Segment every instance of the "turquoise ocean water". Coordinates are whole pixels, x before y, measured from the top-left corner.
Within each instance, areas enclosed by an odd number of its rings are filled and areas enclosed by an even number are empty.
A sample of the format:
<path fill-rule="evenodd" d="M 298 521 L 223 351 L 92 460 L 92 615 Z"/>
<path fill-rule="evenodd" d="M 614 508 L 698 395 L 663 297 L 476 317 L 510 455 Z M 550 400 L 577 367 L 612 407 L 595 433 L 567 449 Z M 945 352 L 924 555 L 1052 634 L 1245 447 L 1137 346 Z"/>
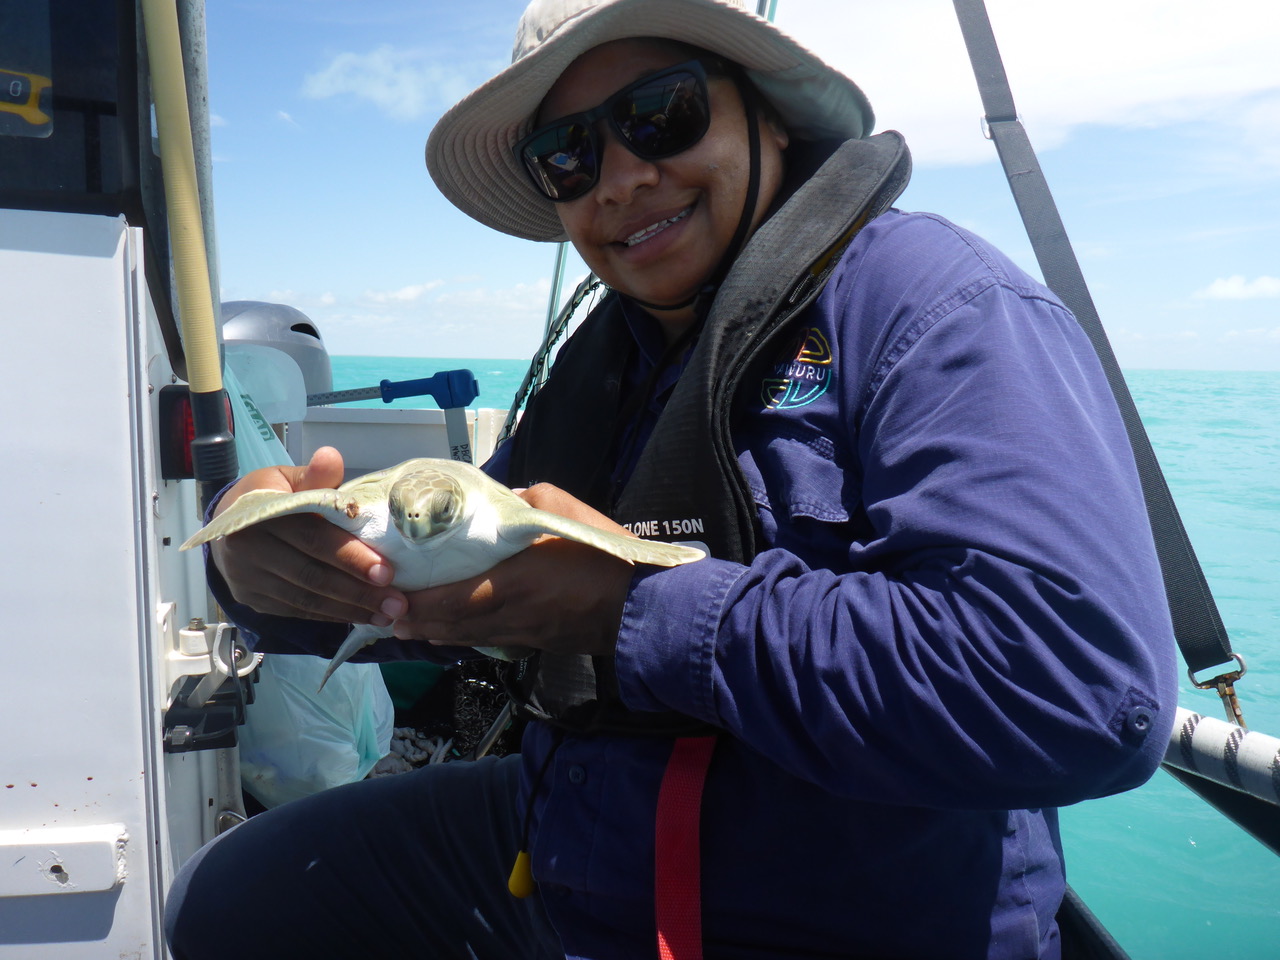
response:
<path fill-rule="evenodd" d="M 1246 658 L 1249 670 L 1238 686 L 1249 726 L 1280 737 L 1280 373 L 1208 372 L 1136 370 L 1126 376 L 1236 650 Z M 1064 809 L 1062 819 L 1070 882 L 1135 960 L 1203 960 L 1214 957 L 1256 960 L 1280 959 L 1280 858 L 1225 820 L 1162 771 L 1140 790 Z M 524 376 L 524 360 L 411 360 L 400 358 L 333 357 L 335 390 L 374 386 L 380 381 L 425 377 L 447 369 L 472 369 L 481 392 L 474 406 L 506 408 Z M 1193 689 L 1184 674 L 1180 705 L 1211 716 L 1224 716 L 1216 695 Z M 429 399 L 415 405 L 435 406 Z"/>

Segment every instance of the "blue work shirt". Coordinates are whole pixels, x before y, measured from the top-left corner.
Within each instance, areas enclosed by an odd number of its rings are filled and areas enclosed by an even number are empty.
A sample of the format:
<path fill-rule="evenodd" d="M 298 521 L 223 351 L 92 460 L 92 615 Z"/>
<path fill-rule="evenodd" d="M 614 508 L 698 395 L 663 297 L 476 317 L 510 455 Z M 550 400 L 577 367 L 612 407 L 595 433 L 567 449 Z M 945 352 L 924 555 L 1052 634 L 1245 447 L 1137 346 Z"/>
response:
<path fill-rule="evenodd" d="M 983 241 L 935 216 L 894 211 L 868 224 L 847 248 L 824 291 L 801 317 L 793 347 L 739 396 L 733 427 L 737 457 L 759 510 L 762 550 L 748 566 L 716 559 L 636 573 L 624 610 L 615 659 L 621 696 L 631 709 L 683 712 L 724 730 L 708 774 L 701 821 L 703 929 L 708 958 L 864 957 L 1001 958 L 1058 957 L 1054 917 L 1065 883 L 1056 807 L 1134 787 L 1151 776 L 1163 754 L 1176 703 L 1174 643 L 1158 565 L 1128 439 L 1096 356 L 1076 321 L 1056 298 Z M 532 723 L 523 740 L 525 804 L 532 785 L 532 859 L 538 890 L 571 958 L 653 958 L 654 818 L 670 740 L 566 736 Z M 293 623 L 262 647 L 331 654 L 341 636 Z M 637 383 L 655 358 L 645 318 L 632 315 Z M 374 658 L 421 657 L 425 646 L 388 640 L 369 649 Z M 266 620 L 235 607 L 232 614 L 251 630 Z M 489 466 L 501 480 L 503 456 Z"/>

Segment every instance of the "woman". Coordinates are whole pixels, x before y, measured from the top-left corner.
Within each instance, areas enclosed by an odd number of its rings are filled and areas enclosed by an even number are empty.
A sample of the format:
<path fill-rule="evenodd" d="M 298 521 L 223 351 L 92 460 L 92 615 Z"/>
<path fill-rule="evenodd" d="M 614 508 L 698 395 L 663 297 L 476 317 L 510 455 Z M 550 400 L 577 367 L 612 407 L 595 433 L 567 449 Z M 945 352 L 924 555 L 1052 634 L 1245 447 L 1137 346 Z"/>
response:
<path fill-rule="evenodd" d="M 204 850 L 176 883 L 168 930 L 178 958 L 229 955 L 216 891 L 237 890 L 265 906 L 236 935 L 234 954 L 640 957 L 1058 957 L 1055 914 L 1065 886 L 1055 807 L 1141 784 L 1158 765 L 1176 697 L 1167 610 L 1129 445 L 1093 352 L 1063 305 L 984 242 L 936 217 L 890 210 L 909 167 L 898 135 L 868 136 L 872 113 L 854 84 L 731 0 L 533 0 L 519 26 L 514 64 L 446 113 L 427 142 L 428 167 L 445 195 L 481 222 L 532 240 L 568 239 L 613 291 L 565 348 L 514 437 L 485 468 L 539 506 L 602 525 L 706 545 L 710 558 L 673 569 L 631 568 L 564 540 L 542 542 L 474 580 L 403 596 L 378 555 L 313 518 L 286 518 L 218 545 L 210 575 L 221 600 L 264 649 L 331 654 L 349 621 L 387 626 L 374 657 L 464 656 L 466 646 L 514 645 L 539 651 L 508 677 L 529 724 L 519 759 L 443 766 L 328 792 L 255 818 Z M 341 459 L 329 450 L 303 468 L 256 472 L 228 491 L 333 485 Z"/>

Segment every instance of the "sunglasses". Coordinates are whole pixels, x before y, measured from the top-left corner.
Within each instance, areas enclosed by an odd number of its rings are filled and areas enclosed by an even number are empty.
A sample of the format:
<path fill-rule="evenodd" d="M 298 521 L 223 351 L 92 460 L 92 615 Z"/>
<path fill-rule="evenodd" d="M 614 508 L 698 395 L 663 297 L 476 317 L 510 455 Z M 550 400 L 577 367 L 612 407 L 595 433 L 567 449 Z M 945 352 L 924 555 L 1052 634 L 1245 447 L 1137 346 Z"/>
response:
<path fill-rule="evenodd" d="M 710 123 L 706 68 L 700 61 L 692 60 L 647 76 L 619 90 L 594 109 L 561 118 L 532 132 L 516 144 L 513 150 L 538 190 L 553 202 L 567 202 L 588 193 L 599 180 L 603 147 L 597 128 L 599 120 L 606 120 L 620 141 L 635 155 L 645 160 L 657 160 L 680 153 L 696 144 L 706 133 Z"/>

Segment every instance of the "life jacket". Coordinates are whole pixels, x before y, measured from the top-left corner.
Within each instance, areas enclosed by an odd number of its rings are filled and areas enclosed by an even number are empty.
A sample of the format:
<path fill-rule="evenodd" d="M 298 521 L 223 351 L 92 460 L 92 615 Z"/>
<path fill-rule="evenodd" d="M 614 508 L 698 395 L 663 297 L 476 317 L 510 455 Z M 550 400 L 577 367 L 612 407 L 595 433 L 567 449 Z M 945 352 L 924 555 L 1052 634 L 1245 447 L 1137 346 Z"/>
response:
<path fill-rule="evenodd" d="M 635 346 L 616 295 L 611 294 L 589 316 L 560 352 L 551 377 L 530 403 L 513 438 L 508 481 L 514 487 L 549 481 L 629 528 L 656 539 L 700 542 L 714 557 L 748 564 L 757 552 L 758 520 L 754 502 L 736 458 L 731 432 L 733 401 L 741 383 L 755 383 L 794 333 L 792 321 L 816 298 L 857 230 L 891 206 L 910 178 L 910 157 L 901 134 L 891 131 L 868 138 L 843 142 L 752 235 L 722 283 L 686 365 L 628 479 L 619 490 L 613 482 L 615 445 L 630 408 L 623 394 L 625 372 Z M 543 653 L 504 668 L 504 680 L 520 714 L 581 734 L 687 736 L 707 730 L 701 722 L 680 714 L 631 711 L 619 700 L 613 658 Z"/>

